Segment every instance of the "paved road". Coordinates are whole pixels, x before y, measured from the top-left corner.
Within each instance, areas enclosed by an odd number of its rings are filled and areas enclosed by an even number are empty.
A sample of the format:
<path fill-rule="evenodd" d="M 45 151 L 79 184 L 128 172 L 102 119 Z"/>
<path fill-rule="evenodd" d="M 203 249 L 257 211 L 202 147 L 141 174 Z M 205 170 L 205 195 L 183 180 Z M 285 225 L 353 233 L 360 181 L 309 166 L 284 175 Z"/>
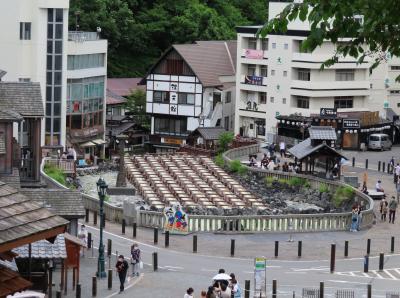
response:
<path fill-rule="evenodd" d="M 395 163 L 400 162 L 400 146 L 395 146 L 389 151 L 382 151 L 384 152 L 376 151 L 367 151 L 363 152 L 359 151 L 341 150 L 340 152 L 348 158 L 351 163 L 352 158 L 355 157 L 355 163 L 357 167 L 365 168 L 365 160 L 368 159 L 369 169 L 378 170 L 378 162 L 381 161 L 381 163 L 385 162 L 387 169 L 387 165 L 391 158 L 394 157 Z"/>
<path fill-rule="evenodd" d="M 332 274 L 329 271 L 329 260 L 306 261 L 300 260 L 267 260 L 267 278 L 270 291 L 272 279 L 278 280 L 279 297 L 291 297 L 294 290 L 298 298 L 303 287 L 317 288 L 321 280 L 325 282 L 326 297 L 334 297 L 334 292 L 338 289 L 350 289 L 355 291 L 357 297 L 366 297 L 367 284 L 372 283 L 373 297 L 384 297 L 387 290 L 399 290 L 400 284 L 400 255 L 385 256 L 385 268 L 384 272 L 378 272 L 378 257 L 370 257 L 370 272 L 366 275 L 363 271 L 363 258 L 338 259 L 336 263 L 336 273 Z M 139 243 L 143 253 L 143 260 L 145 264 L 144 277 L 136 284 L 119 297 L 169 297 L 173 298 L 183 296 L 185 289 L 190 286 L 194 288 L 198 297 L 200 289 L 206 289 L 211 282 L 211 278 L 220 268 L 224 268 L 228 272 L 235 272 L 243 287 L 244 280 L 250 280 L 253 285 L 253 258 L 236 258 L 187 253 L 170 250 L 143 243 Z M 113 240 L 113 251 L 119 254 L 129 255 L 129 250 L 132 240 L 121 236 L 105 232 L 105 238 Z M 157 252 L 159 261 L 159 271 L 154 273 L 151 268 L 153 252 Z M 94 234 L 94 243 L 98 243 L 98 229 L 89 226 L 88 230 Z"/>

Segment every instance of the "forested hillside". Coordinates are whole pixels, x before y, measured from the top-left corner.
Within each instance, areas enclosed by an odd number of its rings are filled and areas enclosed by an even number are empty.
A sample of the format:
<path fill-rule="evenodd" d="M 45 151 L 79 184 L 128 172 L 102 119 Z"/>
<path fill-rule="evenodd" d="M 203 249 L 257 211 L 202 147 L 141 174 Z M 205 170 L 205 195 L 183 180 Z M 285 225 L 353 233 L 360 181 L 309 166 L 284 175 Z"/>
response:
<path fill-rule="evenodd" d="M 248 25 L 263 24 L 267 18 L 268 0 L 133 0 L 70 0 L 70 30 L 75 30 L 76 18 L 75 12 L 79 11 L 79 30 L 86 31 L 95 31 L 98 26 L 102 28 L 101 35 L 109 40 L 109 56 L 108 67 L 109 77 L 131 77 L 142 76 L 148 68 L 160 55 L 166 49 L 173 43 L 190 43 L 196 40 L 229 39 L 235 39 L 235 25 Z"/>

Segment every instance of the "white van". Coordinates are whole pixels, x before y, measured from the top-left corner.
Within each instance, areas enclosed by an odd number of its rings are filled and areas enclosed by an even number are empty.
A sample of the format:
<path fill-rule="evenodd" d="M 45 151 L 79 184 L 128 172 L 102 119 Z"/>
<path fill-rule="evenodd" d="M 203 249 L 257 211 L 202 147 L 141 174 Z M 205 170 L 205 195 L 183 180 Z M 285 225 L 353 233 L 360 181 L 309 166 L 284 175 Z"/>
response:
<path fill-rule="evenodd" d="M 387 134 L 371 134 L 368 139 L 368 149 L 375 150 L 391 150 L 392 144 Z"/>

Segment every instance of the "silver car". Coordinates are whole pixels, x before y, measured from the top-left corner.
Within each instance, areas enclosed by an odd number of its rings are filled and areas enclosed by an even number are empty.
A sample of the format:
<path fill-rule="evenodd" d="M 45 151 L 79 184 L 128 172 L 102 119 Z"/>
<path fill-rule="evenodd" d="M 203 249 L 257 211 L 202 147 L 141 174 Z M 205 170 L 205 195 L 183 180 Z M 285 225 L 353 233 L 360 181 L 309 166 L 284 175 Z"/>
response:
<path fill-rule="evenodd" d="M 392 144 L 387 134 L 371 134 L 368 139 L 368 149 L 375 150 L 391 150 Z"/>

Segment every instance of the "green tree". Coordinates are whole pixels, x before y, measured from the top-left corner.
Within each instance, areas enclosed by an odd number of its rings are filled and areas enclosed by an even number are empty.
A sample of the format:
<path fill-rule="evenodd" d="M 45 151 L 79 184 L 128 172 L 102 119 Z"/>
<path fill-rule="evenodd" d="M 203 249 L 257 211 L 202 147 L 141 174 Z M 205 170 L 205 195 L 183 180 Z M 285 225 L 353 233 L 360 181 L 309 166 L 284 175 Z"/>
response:
<path fill-rule="evenodd" d="M 229 144 L 233 141 L 234 137 L 234 134 L 231 132 L 224 132 L 219 136 L 218 141 L 218 152 L 222 153 L 228 150 L 228 148 Z"/>
<path fill-rule="evenodd" d="M 127 101 L 125 105 L 125 107 L 132 115 L 132 116 L 136 122 L 146 128 L 150 128 L 150 119 L 148 115 L 147 113 L 146 115 L 146 92 L 140 89 L 138 89 L 128 96 Z"/>
<path fill-rule="evenodd" d="M 400 29 L 397 8 L 398 0 L 332 0 L 328 1 L 314 0 L 305 0 L 301 3 L 291 3 L 275 18 L 267 22 L 259 32 L 260 36 L 265 36 L 269 33 L 274 32 L 286 32 L 288 23 L 298 18 L 302 21 L 309 21 L 311 30 L 309 35 L 302 45 L 303 49 L 312 51 L 323 43 L 325 39 L 337 44 L 337 49 L 333 56 L 322 64 L 321 68 L 328 67 L 336 63 L 340 57 L 351 56 L 357 59 L 360 64 L 369 56 L 373 58 L 374 62 L 371 66 L 371 70 L 375 68 L 388 57 L 386 53 L 396 56 L 400 56 Z M 341 42 L 343 38 L 351 38 L 349 41 Z"/>

